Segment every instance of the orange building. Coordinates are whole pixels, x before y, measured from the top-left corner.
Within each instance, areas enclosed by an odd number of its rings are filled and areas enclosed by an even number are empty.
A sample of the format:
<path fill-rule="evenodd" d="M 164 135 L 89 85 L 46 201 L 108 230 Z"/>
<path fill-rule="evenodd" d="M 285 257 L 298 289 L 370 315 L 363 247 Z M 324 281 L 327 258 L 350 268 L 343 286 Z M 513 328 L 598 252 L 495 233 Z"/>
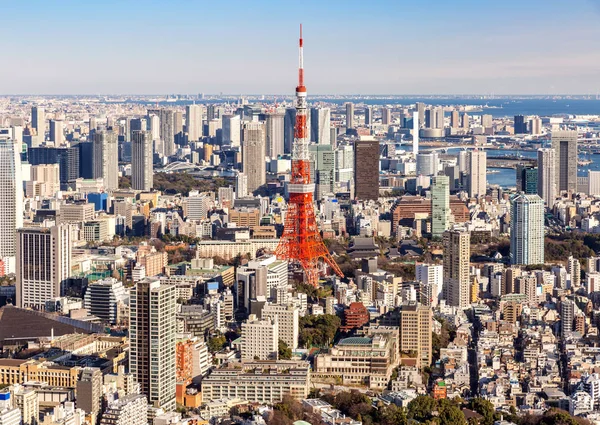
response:
<path fill-rule="evenodd" d="M 445 382 L 440 380 L 435 383 L 433 387 L 433 393 L 432 395 L 434 399 L 440 399 L 447 398 L 447 388 Z"/>
<path fill-rule="evenodd" d="M 340 329 L 345 332 L 351 331 L 351 330 L 359 328 L 365 324 L 369 322 L 370 317 L 368 312 L 365 306 L 360 302 L 354 302 L 350 304 L 349 309 L 344 310 L 344 317 L 343 324 Z"/>
<path fill-rule="evenodd" d="M 177 382 L 186 382 L 188 385 L 191 380 L 193 371 L 193 341 L 185 339 L 177 342 L 176 347 L 176 378 Z"/>

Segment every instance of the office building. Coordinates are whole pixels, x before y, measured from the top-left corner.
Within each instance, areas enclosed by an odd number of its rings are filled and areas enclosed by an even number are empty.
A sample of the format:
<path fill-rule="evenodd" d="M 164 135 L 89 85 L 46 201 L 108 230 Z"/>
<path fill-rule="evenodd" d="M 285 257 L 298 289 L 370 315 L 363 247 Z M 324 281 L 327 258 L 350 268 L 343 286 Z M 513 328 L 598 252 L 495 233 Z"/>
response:
<path fill-rule="evenodd" d="M 526 134 L 527 132 L 527 121 L 526 121 L 524 116 L 522 115 L 518 115 L 514 116 L 514 133 L 517 134 Z"/>
<path fill-rule="evenodd" d="M 71 147 L 64 147 L 60 148 L 52 147 L 36 147 L 28 149 L 28 162 L 32 165 L 59 164 L 60 181 L 62 188 L 65 189 L 68 183 L 80 177 L 87 178 L 92 178 L 93 174 L 93 164 L 92 160 L 93 152 L 93 143 L 80 143 Z M 84 169 L 80 169 L 80 163 L 83 164 Z"/>
<path fill-rule="evenodd" d="M 150 191 L 153 186 L 153 145 L 152 136 L 149 131 L 134 131 L 132 137 L 132 160 L 131 164 L 132 172 L 131 185 L 132 189 L 146 191 Z"/>
<path fill-rule="evenodd" d="M 61 146 L 65 142 L 64 133 L 64 124 L 62 120 L 50 120 L 50 141 L 54 143 L 56 147 Z"/>
<path fill-rule="evenodd" d="M 538 194 L 538 168 L 534 167 L 526 166 L 521 164 L 517 164 L 516 171 L 516 180 L 517 192 L 523 192 L 526 194 Z"/>
<path fill-rule="evenodd" d="M 309 144 L 310 168 L 310 173 L 312 181 L 315 185 L 315 199 L 320 200 L 323 196 L 335 193 L 335 153 L 331 145 Z"/>
<path fill-rule="evenodd" d="M 23 195 L 22 184 L 23 180 L 21 168 L 20 153 L 19 146 L 13 141 L 4 138 L 0 138 L 0 246 L 0 258 L 5 264 L 9 264 L 8 270 L 14 272 L 15 257 L 17 252 L 16 229 L 23 226 Z"/>
<path fill-rule="evenodd" d="M 542 122 L 541 118 L 537 117 L 535 117 L 529 120 L 529 133 L 533 135 L 538 135 L 542 134 Z"/>
<path fill-rule="evenodd" d="M 227 114 L 222 116 L 222 139 L 224 145 L 229 145 L 233 147 L 239 147 L 241 143 L 241 121 L 239 115 L 233 115 Z"/>
<path fill-rule="evenodd" d="M 47 198 L 52 197 L 60 190 L 60 170 L 58 164 L 45 164 L 43 165 L 37 165 L 31 166 L 30 178 L 26 183 L 26 195 L 29 197 L 43 197 Z"/>
<path fill-rule="evenodd" d="M 460 115 L 459 111 L 455 110 L 454 109 L 451 113 L 451 117 L 450 124 L 451 128 L 456 129 L 460 128 Z"/>
<path fill-rule="evenodd" d="M 424 103 L 420 102 L 416 102 L 414 111 L 417 113 L 417 121 L 416 125 L 418 129 L 422 128 L 424 126 L 425 114 L 425 109 L 426 105 Z M 415 115 L 413 112 L 413 117 L 414 119 Z"/>
<path fill-rule="evenodd" d="M 545 149 L 539 149 L 537 154 L 538 164 L 537 170 L 538 172 L 537 184 L 538 188 L 538 195 L 543 199 L 545 204 L 549 208 L 553 208 L 557 194 L 556 159 L 556 154 L 554 149 L 550 148 Z"/>
<path fill-rule="evenodd" d="M 311 108 L 310 112 L 311 116 L 310 141 L 319 144 L 331 145 L 330 118 L 330 108 Z"/>
<path fill-rule="evenodd" d="M 577 148 L 577 131 L 552 131 L 552 148 L 555 153 L 556 190 L 559 194 L 564 191 L 568 191 L 573 193 L 577 192 L 577 167 L 578 163 Z"/>
<path fill-rule="evenodd" d="M 22 228 L 17 231 L 17 281 L 16 290 L 17 306 L 24 308 L 30 308 L 44 311 L 46 301 L 63 295 L 62 290 L 71 273 L 71 230 L 69 225 L 59 225 L 51 227 L 40 227 Z"/>
<path fill-rule="evenodd" d="M 245 400 L 252 403 L 267 404 L 272 405 L 282 400 L 285 395 L 297 399 L 302 399 L 308 396 L 310 385 L 310 366 L 307 362 L 285 361 L 279 361 L 244 361 L 240 363 L 230 363 L 223 367 L 215 369 L 207 377 L 202 380 L 202 395 L 204 400 L 216 400 L 226 398 L 235 398 Z M 256 373 L 257 369 L 266 370 L 266 373 Z"/>
<path fill-rule="evenodd" d="M 269 113 L 266 117 L 265 127 L 266 131 L 265 135 L 266 143 L 266 156 L 267 156 L 273 159 L 284 154 L 284 114 L 280 113 Z"/>
<path fill-rule="evenodd" d="M 119 178 L 118 159 L 118 141 L 117 134 L 110 130 L 106 131 L 96 131 L 94 135 L 93 162 L 93 179 L 102 178 L 104 183 L 104 188 L 109 191 L 118 189 Z"/>
<path fill-rule="evenodd" d="M 10 386 L 10 389 L 13 406 L 21 411 L 22 420 L 23 425 L 37 425 L 39 422 L 39 404 L 38 395 L 34 388 L 26 388 L 18 384 Z"/>
<path fill-rule="evenodd" d="M 400 353 L 406 353 L 413 352 L 417 354 L 417 365 L 420 369 L 431 366 L 432 356 L 432 311 L 430 307 L 413 302 L 402 304 L 399 309 L 400 317 L 400 326 L 399 347 Z"/>
<path fill-rule="evenodd" d="M 362 200 L 377 200 L 379 193 L 379 140 L 374 140 L 362 139 L 356 141 L 354 147 L 355 199 Z"/>
<path fill-rule="evenodd" d="M 443 266 L 444 272 L 443 295 L 448 305 L 463 308 L 470 306 L 470 276 L 469 272 L 470 254 L 470 232 L 465 229 L 458 228 L 444 232 L 443 237 Z"/>
<path fill-rule="evenodd" d="M 412 145 L 413 151 L 413 155 L 415 159 L 418 154 L 419 150 L 419 140 L 420 122 L 422 118 L 421 111 L 417 109 L 417 110 L 413 112 L 412 125 L 413 123 L 412 136 L 413 143 Z"/>
<path fill-rule="evenodd" d="M 248 188 L 247 177 L 244 173 L 240 172 L 238 172 L 236 176 L 236 197 L 239 198 L 243 198 L 247 196 L 248 196 Z"/>
<path fill-rule="evenodd" d="M 81 370 L 79 379 L 77 383 L 76 390 L 77 398 L 76 403 L 76 407 L 91 415 L 95 418 L 97 418 L 102 409 L 103 387 L 103 375 L 100 368 L 92 367 L 86 367 Z"/>
<path fill-rule="evenodd" d="M 129 356 L 130 370 L 141 389 L 141 393 L 147 395 L 150 404 L 157 408 L 161 407 L 167 410 L 174 410 L 176 394 L 176 361 L 175 357 L 176 345 L 175 335 L 176 331 L 176 286 L 163 284 L 158 279 L 146 278 L 140 281 L 131 289 L 130 302 L 130 352 Z"/>
<path fill-rule="evenodd" d="M 391 110 L 388 108 L 382 108 L 381 112 L 382 116 L 382 124 L 384 125 L 388 125 L 392 124 L 391 115 Z"/>
<path fill-rule="evenodd" d="M 70 203 L 66 204 L 62 204 L 59 211 L 60 215 L 60 223 L 79 223 L 94 219 L 95 211 L 94 205 L 89 203 Z"/>
<path fill-rule="evenodd" d="M 261 314 L 263 319 L 276 319 L 278 324 L 279 339 L 286 343 L 287 345 L 292 351 L 298 349 L 299 323 L 299 308 L 294 305 L 284 305 L 268 303 L 263 307 Z"/>
<path fill-rule="evenodd" d="M 148 423 L 148 404 L 145 395 L 137 394 L 131 394 L 108 403 L 108 406 L 102 416 L 100 425 L 136 425 Z"/>
<path fill-rule="evenodd" d="M 241 350 L 241 354 L 242 360 L 276 360 L 278 356 L 279 326 L 276 317 L 270 317 L 266 319 L 258 319 L 255 315 L 251 314 L 246 322 L 242 323 Z"/>
<path fill-rule="evenodd" d="M 432 210 L 431 219 L 431 232 L 432 238 L 437 239 L 441 238 L 443 233 L 448 229 L 451 223 L 450 197 L 449 186 L 449 177 L 444 175 L 439 175 L 432 178 L 431 193 Z"/>
<path fill-rule="evenodd" d="M 485 196 L 487 183 L 487 156 L 485 151 L 477 150 L 468 151 L 467 161 L 467 165 L 469 197 L 473 198 Z"/>
<path fill-rule="evenodd" d="M 32 114 L 31 125 L 36 132 L 38 143 L 39 144 L 45 141 L 45 133 L 46 129 L 45 118 L 45 111 L 43 107 L 33 106 L 31 112 L 32 110 Z"/>
<path fill-rule="evenodd" d="M 292 152 L 292 146 L 294 141 L 295 135 L 296 108 L 286 108 L 284 120 L 284 153 L 289 154 Z"/>
<path fill-rule="evenodd" d="M 346 111 L 346 130 L 353 129 L 354 127 L 354 107 L 353 103 L 349 102 L 348 101 L 345 105 Z"/>
<path fill-rule="evenodd" d="M 203 135 L 203 106 L 194 104 L 186 106 L 186 128 L 188 136 L 188 141 L 192 142 L 197 141 L 201 139 Z"/>
<path fill-rule="evenodd" d="M 2 391 L 4 392 L 0 392 L 0 425 L 22 425 L 22 418 L 21 411 L 17 407 L 13 406 L 11 399 L 11 394 L 6 390 Z"/>
<path fill-rule="evenodd" d="M 265 160 L 266 154 L 265 127 L 263 123 L 257 122 L 248 122 L 243 124 L 242 160 L 243 174 L 247 177 L 247 189 L 250 194 L 266 183 L 266 164 Z"/>
<path fill-rule="evenodd" d="M 430 153 L 418 153 L 416 156 L 416 175 L 431 176 L 437 174 L 439 165 L 439 161 L 437 152 Z"/>
<path fill-rule="evenodd" d="M 124 287 L 122 282 L 114 278 L 111 277 L 88 284 L 84 298 L 84 307 L 91 315 L 99 318 L 106 323 L 113 325 L 118 323 L 119 315 L 119 304 L 125 304 L 129 298 L 128 290 Z"/>
<path fill-rule="evenodd" d="M 431 129 L 444 129 L 444 112 L 443 107 L 434 107 L 425 111 L 425 127 Z"/>
<path fill-rule="evenodd" d="M 481 117 L 481 125 L 484 129 L 488 129 L 493 127 L 493 116 L 490 114 L 483 114 Z"/>
<path fill-rule="evenodd" d="M 531 265 L 544 264 L 544 204 L 542 199 L 537 195 L 529 195 L 521 193 L 514 196 L 511 200 L 511 263 L 521 265 Z"/>
<path fill-rule="evenodd" d="M 370 127 L 373 123 L 373 110 L 372 106 L 367 106 L 366 108 L 365 106 L 364 113 L 365 117 L 364 118 L 364 122 L 365 126 Z"/>

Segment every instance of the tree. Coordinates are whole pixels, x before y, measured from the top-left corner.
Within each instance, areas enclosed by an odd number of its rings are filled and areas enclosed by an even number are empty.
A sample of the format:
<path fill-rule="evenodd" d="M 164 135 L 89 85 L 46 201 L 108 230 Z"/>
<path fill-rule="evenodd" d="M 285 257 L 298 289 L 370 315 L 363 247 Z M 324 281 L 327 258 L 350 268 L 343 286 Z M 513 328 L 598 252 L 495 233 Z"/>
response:
<path fill-rule="evenodd" d="M 341 324 L 340 318 L 334 315 L 324 314 L 326 315 L 307 315 L 301 318 L 299 322 L 299 341 L 302 346 L 309 347 L 313 345 L 320 346 L 325 346 L 329 344 L 333 341 L 338 330 Z"/>
<path fill-rule="evenodd" d="M 483 419 L 481 422 L 482 425 L 492 425 L 499 418 L 492 403 L 489 401 L 479 397 L 476 397 L 471 400 L 469 404 L 469 408 L 482 415 Z"/>
<path fill-rule="evenodd" d="M 408 405 L 408 418 L 421 422 L 425 421 L 431 418 L 431 414 L 435 408 L 436 403 L 434 399 L 429 396 L 425 396 L 421 395 L 412 400 Z"/>
<path fill-rule="evenodd" d="M 225 336 L 221 335 L 219 335 L 209 339 L 207 344 L 208 348 L 211 353 L 215 353 L 223 349 L 227 342 Z"/>
<path fill-rule="evenodd" d="M 292 351 L 288 346 L 283 340 L 279 339 L 278 345 L 278 349 L 279 359 L 287 360 L 291 359 L 292 355 Z"/>
<path fill-rule="evenodd" d="M 463 413 L 460 409 L 457 404 L 452 401 L 445 399 L 439 399 L 438 402 L 438 412 L 440 421 L 440 425 L 466 425 L 466 421 L 465 417 Z"/>

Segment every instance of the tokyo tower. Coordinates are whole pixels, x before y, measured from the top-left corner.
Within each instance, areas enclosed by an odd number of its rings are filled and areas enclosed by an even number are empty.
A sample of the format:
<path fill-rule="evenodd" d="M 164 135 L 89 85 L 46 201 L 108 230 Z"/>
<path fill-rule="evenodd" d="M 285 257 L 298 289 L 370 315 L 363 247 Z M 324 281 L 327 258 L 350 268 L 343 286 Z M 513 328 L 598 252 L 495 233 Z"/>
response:
<path fill-rule="evenodd" d="M 296 116 L 292 157 L 292 169 L 289 187 L 289 199 L 283 234 L 276 250 L 276 254 L 278 258 L 298 263 L 303 269 L 305 273 L 306 281 L 314 286 L 318 286 L 319 270 L 319 260 L 325 261 L 340 276 L 344 276 L 324 244 L 317 225 L 313 201 L 313 195 L 315 187 L 311 180 L 310 172 L 309 143 L 307 125 L 307 92 L 304 83 L 302 26 L 300 24 L 299 53 L 299 64 L 298 85 L 296 89 Z"/>

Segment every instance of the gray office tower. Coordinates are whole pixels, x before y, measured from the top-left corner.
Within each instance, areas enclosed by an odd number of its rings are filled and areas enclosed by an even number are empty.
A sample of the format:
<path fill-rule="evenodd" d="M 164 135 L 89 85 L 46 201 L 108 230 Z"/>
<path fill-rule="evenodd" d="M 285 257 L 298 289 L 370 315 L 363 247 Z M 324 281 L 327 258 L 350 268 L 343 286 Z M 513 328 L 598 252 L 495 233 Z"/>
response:
<path fill-rule="evenodd" d="M 152 110 L 148 110 L 148 115 L 155 115 L 159 117 L 159 142 L 156 150 L 158 154 L 165 156 L 170 156 L 174 154 L 175 150 L 175 111 L 168 109 L 156 109 Z"/>
<path fill-rule="evenodd" d="M 331 145 L 330 135 L 330 108 L 311 108 L 311 117 L 310 140 L 319 144 Z"/>
<path fill-rule="evenodd" d="M 138 190 L 149 191 L 153 186 L 153 143 L 151 133 L 147 131 L 133 131 L 132 152 L 132 188 Z"/>
<path fill-rule="evenodd" d="M 45 112 L 43 107 L 35 106 L 32 109 L 32 118 L 31 120 L 32 128 L 36 130 L 36 134 L 40 136 L 40 142 L 44 141 L 45 137 Z"/>
<path fill-rule="evenodd" d="M 556 179 L 557 183 L 556 188 L 558 192 L 566 191 L 577 192 L 577 167 L 578 163 L 577 150 L 577 131 L 554 131 L 552 134 L 552 147 L 555 152 L 555 164 Z"/>
<path fill-rule="evenodd" d="M 107 131 L 97 131 L 94 136 L 93 162 L 94 178 L 104 178 L 104 188 L 107 190 L 114 190 L 118 189 L 118 144 L 117 135 L 111 130 Z"/>
<path fill-rule="evenodd" d="M 346 113 L 346 130 L 354 128 L 354 104 L 350 102 L 345 103 Z"/>
<path fill-rule="evenodd" d="M 288 154 L 292 152 L 292 147 L 294 139 L 295 124 L 296 116 L 296 108 L 287 108 L 285 113 L 284 124 L 284 153 Z"/>

